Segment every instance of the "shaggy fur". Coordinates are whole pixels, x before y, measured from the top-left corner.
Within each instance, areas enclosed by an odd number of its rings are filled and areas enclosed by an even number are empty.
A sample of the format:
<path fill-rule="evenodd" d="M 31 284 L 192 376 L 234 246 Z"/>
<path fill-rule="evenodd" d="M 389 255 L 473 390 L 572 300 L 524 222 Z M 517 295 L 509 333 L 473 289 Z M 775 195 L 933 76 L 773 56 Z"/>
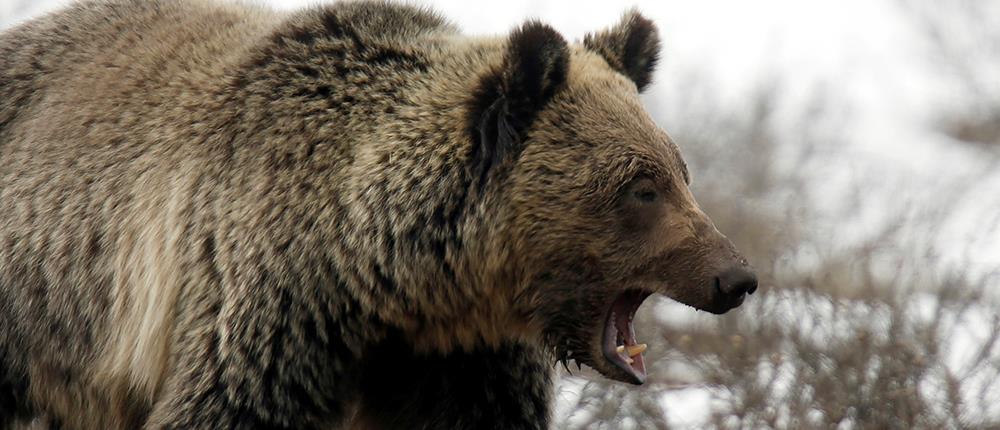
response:
<path fill-rule="evenodd" d="M 636 95 L 649 81 L 658 48 L 655 27 L 633 11 L 617 26 L 572 46 L 547 25 L 529 21 L 501 38 L 470 38 L 431 11 L 389 3 L 343 2 L 289 14 L 254 7 L 195 0 L 89 0 L 0 34 L 0 427 L 41 415 L 54 427 L 69 429 L 195 428 L 545 428 L 552 360 L 569 355 L 619 380 L 623 375 L 598 358 L 595 328 L 616 293 L 629 286 L 642 286 L 707 310 L 728 310 L 704 283 L 686 282 L 739 259 L 687 192 L 683 162 L 672 141 L 647 117 Z M 662 208 L 629 207 L 636 181 L 656 187 Z"/>

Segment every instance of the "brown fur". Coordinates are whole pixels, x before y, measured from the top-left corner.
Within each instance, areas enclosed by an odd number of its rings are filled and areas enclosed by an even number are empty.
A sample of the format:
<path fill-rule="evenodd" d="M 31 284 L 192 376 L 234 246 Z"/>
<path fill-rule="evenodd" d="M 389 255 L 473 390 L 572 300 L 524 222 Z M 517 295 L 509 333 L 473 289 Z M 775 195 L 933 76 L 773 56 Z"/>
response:
<path fill-rule="evenodd" d="M 340 3 L 289 14 L 199 0 L 90 0 L 0 34 L 0 341 L 0 425 L 37 414 L 64 428 L 330 428 L 349 422 L 387 428 L 538 428 L 546 425 L 551 354 L 571 355 L 612 377 L 622 377 L 595 356 L 594 326 L 617 292 L 630 287 L 662 292 L 694 306 L 725 312 L 705 279 L 740 258 L 696 205 L 686 186 L 686 172 L 676 147 L 643 110 L 636 92 L 648 84 L 659 45 L 653 25 L 634 12 L 616 26 L 572 46 L 545 24 L 527 23 L 503 38 L 470 38 L 430 11 L 386 3 Z M 643 177 L 663 196 L 655 208 L 629 209 L 627 189 Z M 450 400 L 428 405 L 428 390 L 436 390 Z"/>

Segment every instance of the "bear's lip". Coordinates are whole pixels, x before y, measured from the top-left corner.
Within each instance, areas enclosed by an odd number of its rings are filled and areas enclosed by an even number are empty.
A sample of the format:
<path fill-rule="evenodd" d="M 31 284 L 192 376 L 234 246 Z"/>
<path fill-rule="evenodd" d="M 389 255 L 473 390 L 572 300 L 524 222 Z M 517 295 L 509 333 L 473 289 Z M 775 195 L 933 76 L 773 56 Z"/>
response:
<path fill-rule="evenodd" d="M 644 383 L 646 376 L 646 371 L 642 352 L 647 345 L 636 343 L 634 327 L 632 323 L 636 312 L 642 303 L 652 293 L 642 290 L 626 290 L 618 295 L 608 308 L 602 342 L 602 351 L 604 356 L 609 362 L 623 371 L 628 378 L 622 381 L 638 385 Z"/>

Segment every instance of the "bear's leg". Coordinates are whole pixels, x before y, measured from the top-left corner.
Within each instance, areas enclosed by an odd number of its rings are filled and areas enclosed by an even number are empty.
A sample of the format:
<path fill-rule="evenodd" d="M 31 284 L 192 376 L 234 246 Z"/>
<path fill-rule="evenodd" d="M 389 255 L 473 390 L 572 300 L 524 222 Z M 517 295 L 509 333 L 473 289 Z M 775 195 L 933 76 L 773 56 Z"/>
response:
<path fill-rule="evenodd" d="M 366 357 L 361 386 L 363 398 L 355 422 L 357 428 L 410 429 L 544 429 L 548 427 L 551 374 L 552 367 L 546 354 L 533 346 L 512 342 L 495 349 L 484 348 L 470 352 L 459 352 L 445 356 L 422 356 L 414 354 L 401 342 L 382 345 Z"/>
<path fill-rule="evenodd" d="M 248 291 L 234 291 L 230 297 L 200 297 L 183 300 L 191 304 L 181 316 L 175 337 L 170 370 L 146 427 L 150 429 L 330 429 L 343 420 L 345 410 L 357 388 L 356 348 L 361 342 L 349 331 L 361 323 L 337 311 L 349 307 L 334 305 L 323 297 L 303 297 L 278 286 Z"/>
<path fill-rule="evenodd" d="M 10 306 L 5 297 L 0 297 L 0 311 L 5 314 L 0 316 L 0 330 L 7 330 L 0 334 L 0 430 L 16 428 L 19 421 L 30 420 L 32 413 L 28 398 L 29 377 L 27 373 L 18 369 L 13 354 L 18 343 L 13 339 L 17 335 L 12 332 L 17 326 L 10 320 L 11 316 Z M 0 290 L 4 289 L 4 285 L 0 284 Z"/>
<path fill-rule="evenodd" d="M 155 403 L 153 410 L 145 426 L 146 429 L 226 429 L 281 428 L 276 426 L 268 426 L 228 396 L 225 385 L 219 380 L 217 371 L 210 370 L 210 366 L 196 366 L 182 371 L 181 375 L 173 375 L 161 400 Z"/>
<path fill-rule="evenodd" d="M 31 413 L 26 399 L 27 393 L 27 385 L 26 378 L 15 375 L 11 370 L 8 364 L 4 362 L 3 351 L 0 349 L 0 429 L 5 429 L 18 428 L 14 426 L 21 420 L 30 419 Z"/>
<path fill-rule="evenodd" d="M 145 428 L 150 429 L 233 429 L 272 428 L 263 423 L 227 392 L 227 384 L 223 377 L 224 373 L 218 350 L 220 342 L 218 334 L 213 326 L 209 325 L 183 336 L 186 342 L 181 347 L 182 351 L 172 354 L 173 362 L 158 401 L 154 405 Z M 194 347 L 197 342 L 201 344 L 200 352 Z"/>
<path fill-rule="evenodd" d="M 211 346 L 217 342 L 205 342 L 206 352 L 187 360 L 173 369 L 160 401 L 155 404 L 146 428 L 151 429 L 309 429 L 332 428 L 343 419 L 345 400 L 336 397 L 345 391 L 331 384 L 339 381 L 345 387 L 355 386 L 350 375 L 330 375 L 326 381 L 331 383 L 327 392 L 319 394 L 312 391 L 321 383 L 290 377 L 282 378 L 284 372 L 297 373 L 296 363 L 277 363 L 272 366 L 258 367 L 252 364 L 226 362 Z M 305 378 L 312 375 L 299 375 Z"/>

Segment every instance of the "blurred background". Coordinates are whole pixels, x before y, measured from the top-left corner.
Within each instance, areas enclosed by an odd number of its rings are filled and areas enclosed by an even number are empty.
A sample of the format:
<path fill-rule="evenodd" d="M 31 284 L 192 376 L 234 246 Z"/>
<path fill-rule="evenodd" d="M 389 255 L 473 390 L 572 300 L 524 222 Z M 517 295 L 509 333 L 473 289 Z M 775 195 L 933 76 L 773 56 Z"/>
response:
<path fill-rule="evenodd" d="M 426 1 L 471 34 L 503 34 L 526 18 L 540 18 L 573 39 L 616 22 L 622 12 L 633 5 L 658 24 L 664 41 L 661 66 L 644 100 L 652 116 L 679 144 L 692 170 L 694 193 L 706 211 L 760 271 L 764 288 L 742 307 L 722 317 L 707 315 L 663 298 L 650 298 L 639 312 L 638 337 L 648 342 L 649 381 L 639 388 L 608 381 L 588 369 L 560 368 L 553 427 L 563 429 L 793 428 L 902 429 L 1000 428 L 1000 147 L 1000 2 L 981 0 L 834 0 L 576 1 L 513 0 L 504 2 Z M 0 29 L 67 3 L 59 0 L 0 0 Z M 268 1 L 280 10 L 317 2 Z"/>

